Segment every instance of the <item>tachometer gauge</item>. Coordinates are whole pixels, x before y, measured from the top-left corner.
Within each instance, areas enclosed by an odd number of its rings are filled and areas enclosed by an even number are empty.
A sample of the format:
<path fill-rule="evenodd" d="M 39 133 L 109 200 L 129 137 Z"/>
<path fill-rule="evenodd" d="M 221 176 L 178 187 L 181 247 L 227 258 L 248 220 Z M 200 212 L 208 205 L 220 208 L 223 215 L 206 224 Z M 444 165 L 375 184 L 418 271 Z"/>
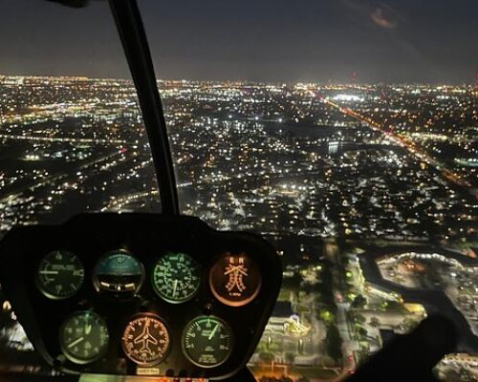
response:
<path fill-rule="evenodd" d="M 65 299 L 71 297 L 77 293 L 83 284 L 84 278 L 84 268 L 78 256 L 70 252 L 57 250 L 49 253 L 41 260 L 37 273 L 37 284 L 41 292 L 47 297 L 51 299 Z"/>
<path fill-rule="evenodd" d="M 140 288 L 144 280 L 144 269 L 142 263 L 125 250 L 118 250 L 107 254 L 100 259 L 94 269 L 93 280 L 95 287 L 99 292 L 132 293 L 136 293 Z"/>
<path fill-rule="evenodd" d="M 262 282 L 262 278 L 260 270 L 257 265 L 250 257 L 245 254 L 241 254 L 237 255 L 228 253 L 223 257 L 219 259 L 211 269 L 209 279 L 209 285 L 215 297 L 221 302 L 229 306 L 238 307 L 243 306 L 251 302 L 258 294 L 260 290 Z"/>
<path fill-rule="evenodd" d="M 182 341 L 182 345 L 184 353 L 189 360 L 194 364 L 203 368 L 211 368 L 219 366 L 227 360 L 232 351 L 233 335 L 231 329 L 227 323 L 217 317 L 207 316 L 200 316 L 189 322 L 184 331 Z"/>
<path fill-rule="evenodd" d="M 125 330 L 122 339 L 122 347 L 127 357 L 132 361 L 140 365 L 147 366 L 152 366 L 161 362 L 166 356 L 169 350 L 170 344 L 170 335 L 168 329 L 158 316 L 148 313 L 140 314 L 130 321 Z"/>
<path fill-rule="evenodd" d="M 108 349 L 109 337 L 107 326 L 104 320 L 98 314 L 88 311 L 81 311 L 75 313 L 66 320 L 61 327 L 59 337 L 61 350 L 67 359 L 76 364 L 87 364 L 98 360 L 105 355 Z"/>
<path fill-rule="evenodd" d="M 195 295 L 199 288 L 201 279 L 200 271 L 200 267 L 198 263 L 188 255 L 184 253 L 169 253 L 159 259 L 153 271 L 152 282 L 155 292 L 164 300 L 171 303 L 181 303 L 189 300 Z"/>

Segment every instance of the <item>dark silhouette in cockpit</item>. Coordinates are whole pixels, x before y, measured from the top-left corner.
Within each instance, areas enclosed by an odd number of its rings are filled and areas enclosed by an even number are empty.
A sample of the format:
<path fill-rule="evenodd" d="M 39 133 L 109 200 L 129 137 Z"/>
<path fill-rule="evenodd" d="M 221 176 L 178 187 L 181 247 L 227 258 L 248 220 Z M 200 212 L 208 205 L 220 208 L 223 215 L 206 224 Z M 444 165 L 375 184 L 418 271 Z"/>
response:
<path fill-rule="evenodd" d="M 456 351 L 457 341 L 457 332 L 453 323 L 443 316 L 431 316 L 421 322 L 419 326 L 411 333 L 403 336 L 399 336 L 386 346 L 366 363 L 358 369 L 354 375 L 345 381 L 349 382 L 416 382 L 434 382 L 438 380 L 433 373 L 433 368 L 445 355 Z"/>

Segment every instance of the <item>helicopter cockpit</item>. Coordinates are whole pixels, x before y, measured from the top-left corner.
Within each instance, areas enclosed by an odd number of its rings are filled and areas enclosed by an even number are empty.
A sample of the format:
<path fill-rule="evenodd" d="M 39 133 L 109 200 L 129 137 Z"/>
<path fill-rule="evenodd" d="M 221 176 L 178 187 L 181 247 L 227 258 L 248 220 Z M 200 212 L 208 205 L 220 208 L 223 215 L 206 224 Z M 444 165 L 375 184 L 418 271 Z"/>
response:
<path fill-rule="evenodd" d="M 178 80 L 164 81 L 147 38 L 172 26 L 150 28 L 156 21 L 146 13 L 163 5 L 152 1 L 142 11 L 141 0 L 43 0 L 54 20 L 67 11 L 71 22 L 78 16 L 76 33 L 44 22 L 50 39 L 65 32 L 64 42 L 86 40 L 69 59 L 75 69 L 98 65 L 100 77 L 0 75 L 0 158 L 14 163 L 0 168 L 0 293 L 11 327 L 0 327 L 0 381 L 161 382 L 198 382 L 421 381 L 437 381 L 433 368 L 441 361 L 443 375 L 459 375 L 460 381 L 476 372 L 478 345 L 475 308 L 478 230 L 477 163 L 468 152 L 478 153 L 478 86 L 362 85 L 353 71 L 347 85 L 328 82 L 321 85 L 298 82 L 293 85 Z M 405 19 L 393 7 L 377 2 L 360 6 L 349 0 L 328 5 L 337 16 L 345 8 L 356 16 L 336 22 L 323 16 L 321 22 L 335 31 L 354 21 L 365 37 L 372 33 L 353 17 L 364 17 L 380 30 L 379 45 L 384 33 L 396 42 L 395 28 Z M 108 49 L 126 58 L 129 81 L 110 73 L 116 60 L 104 63 L 89 45 L 96 37 L 103 42 L 95 48 Z M 103 30 L 88 29 L 87 16 L 100 26 L 105 15 L 113 19 L 118 47 L 107 46 Z M 1 349 L 5 341 L 12 347 L 25 348 L 37 358 L 16 359 L 10 364 Z M 299 10 L 310 19 L 303 26 L 294 19 L 290 43 L 316 22 L 303 8 Z M 450 120 L 447 113 L 459 119 L 464 131 L 448 142 Z M 261 25 L 270 13 L 267 5 L 261 5 L 257 16 L 243 12 L 243 25 L 256 17 Z M 51 69 L 49 55 L 61 55 L 56 42 L 40 54 L 43 67 Z M 260 39 L 241 25 L 237 26 L 236 42 Z M 188 34 L 195 34 L 195 7 L 191 4 Z M 167 52 L 184 63 L 181 43 Z M 289 18 L 288 8 L 279 0 L 281 22 Z M 211 50 L 198 59 L 208 66 L 213 43 L 204 42 Z M 322 45 L 337 53 L 328 36 L 320 36 Z M 210 30 L 206 36 L 215 36 L 228 47 L 227 37 Z M 174 98 L 173 112 L 166 113 L 168 97 Z M 177 29 L 178 42 L 188 38 L 186 32 Z M 217 1 L 209 5 L 213 20 L 220 19 L 214 11 Z M 234 60 L 226 55 L 220 69 Z M 26 9 L 9 5 L 18 15 Z M 450 112 L 457 103 L 461 113 Z M 396 43 L 406 52 L 410 46 Z M 177 165 L 185 165 L 179 177 Z M 24 20 L 35 20 L 34 12 Z"/>
<path fill-rule="evenodd" d="M 196 218 L 133 214 L 92 214 L 79 216 L 61 226 L 40 226 L 20 228 L 9 233 L 2 243 L 0 269 L 7 270 L 1 274 L 2 285 L 34 347 L 52 367 L 65 373 L 162 376 L 191 378 L 225 378 L 236 374 L 245 365 L 255 349 L 271 313 L 281 285 L 281 268 L 277 255 L 263 239 L 249 234 L 216 232 Z"/>
<path fill-rule="evenodd" d="M 110 214 L 104 213 L 79 215 L 60 225 L 18 227 L 8 233 L 2 241 L 0 253 L 1 284 L 28 337 L 39 354 L 54 369 L 67 374 L 98 374 L 180 378 L 186 380 L 224 379 L 235 376 L 244 368 L 259 342 L 280 290 L 282 273 L 279 257 L 267 241 L 251 233 L 221 232 L 212 229 L 199 219 L 179 215 L 176 187 L 162 110 L 147 42 L 136 1 L 111 1 L 110 5 L 136 85 L 153 156 L 163 209 L 162 214 Z"/>

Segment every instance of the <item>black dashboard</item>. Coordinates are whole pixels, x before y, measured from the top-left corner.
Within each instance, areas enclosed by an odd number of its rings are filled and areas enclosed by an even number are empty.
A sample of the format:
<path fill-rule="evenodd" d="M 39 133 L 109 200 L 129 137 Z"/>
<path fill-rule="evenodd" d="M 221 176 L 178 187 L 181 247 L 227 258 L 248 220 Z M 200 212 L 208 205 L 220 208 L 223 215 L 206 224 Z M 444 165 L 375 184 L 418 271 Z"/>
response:
<path fill-rule="evenodd" d="M 197 218 L 178 216 L 171 217 L 152 214 L 86 214 L 77 216 L 63 225 L 18 227 L 7 234 L 0 244 L 0 282 L 29 338 L 36 349 L 51 366 L 66 373 L 163 376 L 189 378 L 225 379 L 232 376 L 243 368 L 255 350 L 279 293 L 282 276 L 280 261 L 274 249 L 261 237 L 248 233 L 215 231 Z"/>

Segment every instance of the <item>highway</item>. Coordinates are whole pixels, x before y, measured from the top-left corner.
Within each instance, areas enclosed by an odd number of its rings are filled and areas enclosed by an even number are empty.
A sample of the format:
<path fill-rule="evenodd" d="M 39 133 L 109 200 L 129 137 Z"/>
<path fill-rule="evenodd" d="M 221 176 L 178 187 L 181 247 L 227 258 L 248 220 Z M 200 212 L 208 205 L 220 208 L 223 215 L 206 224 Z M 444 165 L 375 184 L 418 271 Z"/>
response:
<path fill-rule="evenodd" d="M 478 199 L 478 190 L 473 187 L 470 183 L 461 176 L 441 163 L 435 158 L 425 152 L 413 141 L 405 137 L 396 134 L 370 118 L 359 113 L 349 108 L 344 107 L 311 90 L 310 95 L 318 98 L 329 106 L 336 109 L 345 115 L 349 116 L 358 120 L 370 127 L 373 130 L 383 134 L 392 142 L 408 150 L 413 155 L 421 161 L 433 167 L 447 180 L 467 190 L 472 195 Z"/>

